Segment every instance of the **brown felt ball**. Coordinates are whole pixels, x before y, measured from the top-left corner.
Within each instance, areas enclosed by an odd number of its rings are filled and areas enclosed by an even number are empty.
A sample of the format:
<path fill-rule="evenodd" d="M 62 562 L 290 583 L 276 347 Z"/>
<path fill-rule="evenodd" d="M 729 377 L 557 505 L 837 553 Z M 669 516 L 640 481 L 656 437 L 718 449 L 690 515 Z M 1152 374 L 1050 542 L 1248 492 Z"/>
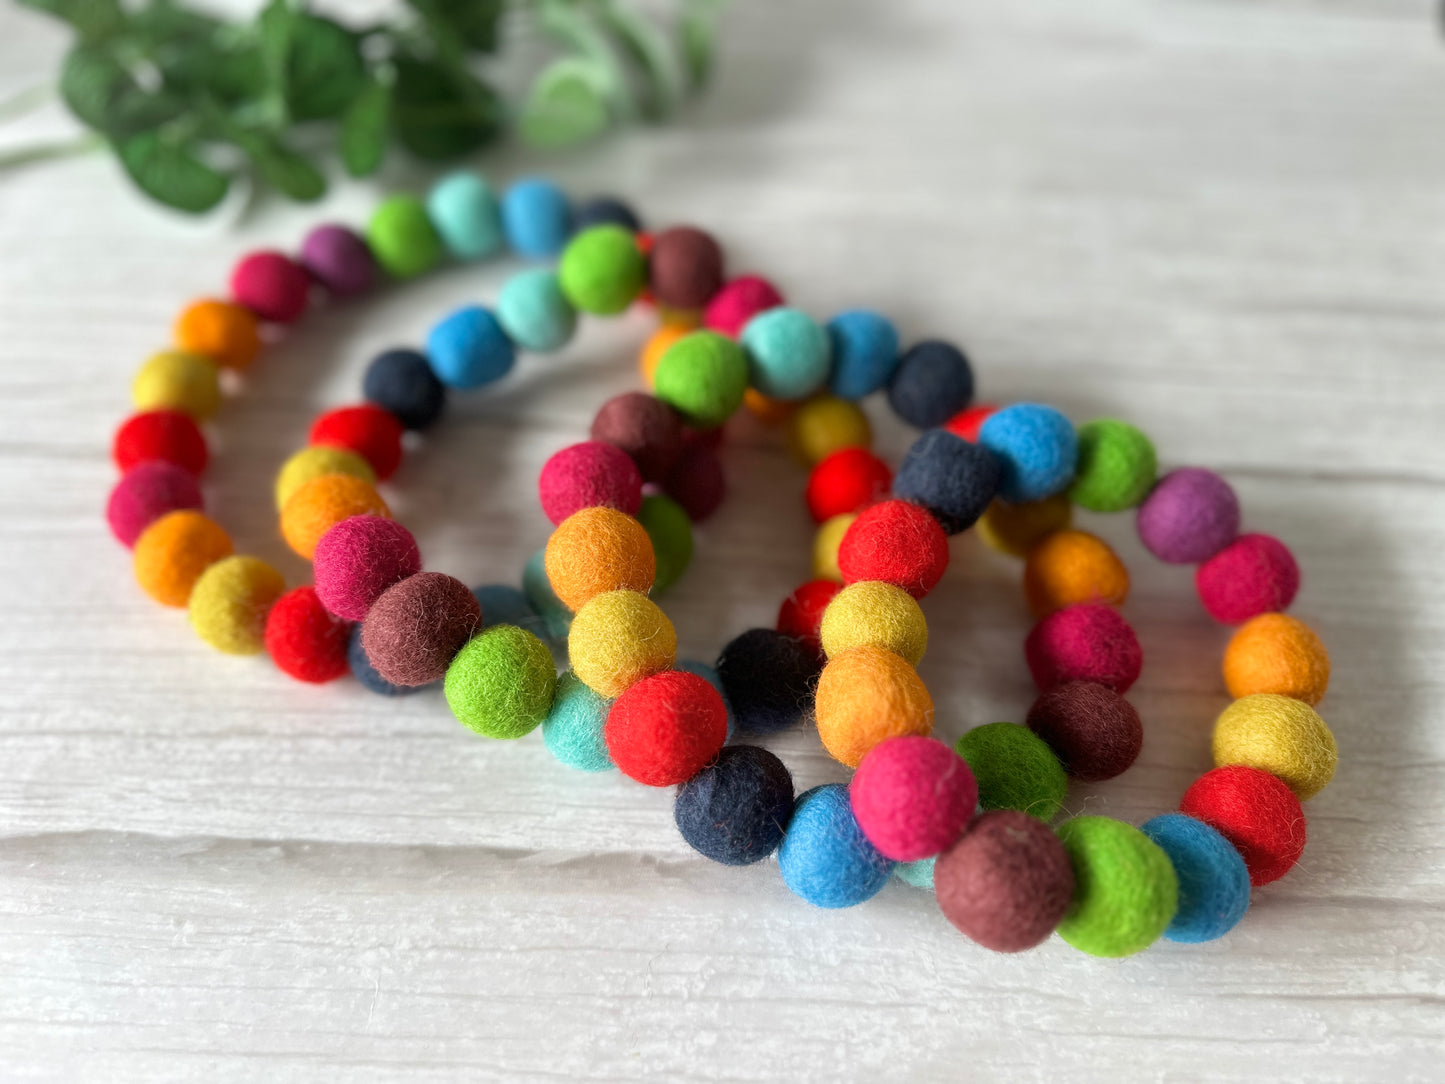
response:
<path fill-rule="evenodd" d="M 702 308 L 721 288 L 723 277 L 723 257 L 719 245 L 711 235 L 694 227 L 679 226 L 667 230 L 655 236 L 649 258 L 651 292 L 659 303 L 672 308 L 688 310 Z"/>
<path fill-rule="evenodd" d="M 1125 698 L 1105 686 L 1087 681 L 1072 681 L 1043 693 L 1030 708 L 1026 720 L 1028 727 L 1047 743 L 1071 776 L 1086 782 L 1104 781 L 1121 774 L 1133 764 L 1142 747 L 1143 731 L 1139 713 Z"/>
<path fill-rule="evenodd" d="M 421 572 L 405 578 L 384 591 L 369 610 L 362 628 L 362 646 L 375 671 L 390 684 L 406 687 L 425 685 L 442 678 L 455 655 L 481 626 L 481 612 L 476 597 L 463 582 L 441 573 Z"/>
<path fill-rule="evenodd" d="M 592 422 L 590 436 L 592 440 L 614 445 L 631 456 L 645 482 L 661 483 L 676 463 L 683 448 L 683 427 L 681 417 L 671 406 L 652 396 L 641 392 L 630 392 L 615 397 L 604 403 Z"/>

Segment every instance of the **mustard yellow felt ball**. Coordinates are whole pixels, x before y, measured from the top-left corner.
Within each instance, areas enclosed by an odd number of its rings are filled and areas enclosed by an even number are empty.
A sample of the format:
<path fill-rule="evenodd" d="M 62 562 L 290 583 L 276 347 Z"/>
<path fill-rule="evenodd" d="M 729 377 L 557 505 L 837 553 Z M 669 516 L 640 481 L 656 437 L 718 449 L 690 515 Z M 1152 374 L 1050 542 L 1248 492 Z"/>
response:
<path fill-rule="evenodd" d="M 866 415 L 856 403 L 829 395 L 819 395 L 800 404 L 788 420 L 788 442 L 793 454 L 809 466 L 813 466 L 835 452 L 847 448 L 870 448 L 872 440 L 871 426 Z"/>
<path fill-rule="evenodd" d="M 815 535 L 812 552 L 814 578 L 843 583 L 843 577 L 838 561 L 839 550 L 844 536 L 857 518 L 856 513 L 844 513 L 832 517 L 822 522 Z"/>
<path fill-rule="evenodd" d="M 284 578 L 273 566 L 255 557 L 235 555 L 218 561 L 208 567 L 196 581 L 189 600 L 189 615 L 192 625 L 202 640 L 224 653 L 236 655 L 251 655 L 264 651 L 266 620 L 271 608 L 285 591 Z"/>
<path fill-rule="evenodd" d="M 820 638 L 823 649 L 828 659 L 859 646 L 876 646 L 891 651 L 915 666 L 920 662 L 926 650 L 928 639 L 926 620 L 918 603 L 909 593 L 892 584 L 880 581 L 860 581 L 844 587 L 827 606 L 820 625 Z"/>
<path fill-rule="evenodd" d="M 644 593 L 652 588 L 656 572 L 656 559 L 650 538 L 642 524 L 631 516 L 612 508 L 598 506 L 581 509 L 566 518 L 554 531 L 546 546 L 544 564 L 553 593 L 574 612 L 595 596 L 609 591 L 626 590 Z"/>
<path fill-rule="evenodd" d="M 829 753 L 842 763 L 855 768 L 870 749 L 886 739 L 902 735 L 930 735 L 933 726 L 934 708 L 930 695 L 913 667 L 897 654 L 879 647 L 862 645 L 831 658 L 820 675 L 815 696 L 815 717 L 820 739 Z"/>
<path fill-rule="evenodd" d="M 1285 782 L 1302 802 L 1311 798 L 1330 782 L 1336 769 L 1338 752 L 1334 737 L 1325 722 L 1311 706 L 1295 698 L 1274 694 L 1255 694 L 1236 700 L 1217 719 L 1213 735 L 1212 750 L 1216 766 L 1242 765 L 1266 771 Z"/>
<path fill-rule="evenodd" d="M 283 509 L 290 498 L 302 485 L 317 478 L 332 474 L 349 475 L 375 485 L 375 472 L 367 460 L 356 452 L 328 445 L 313 445 L 296 452 L 286 460 L 276 478 L 274 489 L 277 511 Z"/>
<path fill-rule="evenodd" d="M 297 488 L 282 508 L 280 523 L 282 535 L 292 550 L 307 560 L 312 560 L 318 541 L 336 524 L 353 516 L 372 515 L 390 518 L 389 509 L 369 481 L 344 474 L 329 474 L 309 481 Z"/>
<path fill-rule="evenodd" d="M 587 686 L 604 698 L 613 699 L 642 678 L 671 667 L 676 657 L 677 642 L 674 627 L 661 609 L 640 593 L 628 590 L 618 590 L 597 595 L 581 607 L 574 616 L 568 639 L 568 652 L 573 673 Z"/>
<path fill-rule="evenodd" d="M 1281 613 L 1267 613 L 1252 618 L 1236 631 L 1226 648 L 1223 659 L 1223 675 L 1231 696 L 1238 698 L 1260 693 L 1273 693 L 1301 700 L 1311 705 L 1318 704 L 1327 690 L 1330 673 L 1330 657 L 1319 637 L 1302 621 Z"/>
<path fill-rule="evenodd" d="M 207 356 L 180 350 L 157 352 L 142 365 L 132 382 L 132 400 L 138 412 L 165 410 L 182 412 L 197 420 L 209 418 L 219 407 L 221 396 L 218 366 Z"/>
<path fill-rule="evenodd" d="M 138 583 L 149 596 L 166 606 L 186 607 L 195 582 L 209 566 L 231 554 L 233 547 L 229 535 L 210 518 L 197 511 L 183 510 L 169 513 L 152 523 L 138 538 L 133 550 L 133 566 Z"/>
<path fill-rule="evenodd" d="M 994 500 L 976 523 L 979 538 L 992 549 L 1010 556 L 1025 557 L 1035 545 L 1050 534 L 1068 528 L 1072 518 L 1072 504 L 1066 494 L 1058 494 L 1035 502 L 1012 503 Z"/>

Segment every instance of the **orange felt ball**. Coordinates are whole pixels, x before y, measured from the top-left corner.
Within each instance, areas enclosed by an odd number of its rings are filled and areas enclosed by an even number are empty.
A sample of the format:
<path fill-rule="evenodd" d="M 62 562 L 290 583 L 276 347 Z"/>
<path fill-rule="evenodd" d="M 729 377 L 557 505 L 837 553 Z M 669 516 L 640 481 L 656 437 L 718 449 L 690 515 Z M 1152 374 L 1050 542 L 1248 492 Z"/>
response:
<path fill-rule="evenodd" d="M 199 511 L 184 510 L 172 512 L 155 521 L 140 535 L 134 547 L 133 558 L 136 579 L 145 592 L 164 606 L 187 607 L 194 584 L 207 568 L 233 552 L 232 542 L 225 530 Z"/>
<path fill-rule="evenodd" d="M 280 519 L 281 532 L 291 549 L 307 560 L 313 559 L 317 544 L 333 526 L 353 516 L 370 515 L 390 518 L 390 511 L 369 481 L 349 475 L 332 474 L 314 478 L 297 488 L 283 506 Z"/>
<path fill-rule="evenodd" d="M 175 342 L 181 349 L 209 357 L 222 366 L 239 370 L 247 368 L 260 350 L 261 343 L 256 316 L 242 306 L 217 300 L 205 299 L 193 303 L 180 314 L 174 328 Z"/>
<path fill-rule="evenodd" d="M 662 357 L 673 344 L 689 333 L 692 328 L 683 323 L 664 323 L 648 340 L 644 346 L 639 358 L 639 369 L 645 385 L 650 389 L 654 387 L 654 375 Z"/>
<path fill-rule="evenodd" d="M 1254 694 L 1269 693 L 1287 696 L 1315 706 L 1325 695 L 1330 675 L 1330 656 L 1319 638 L 1304 622 L 1284 614 L 1270 613 L 1257 616 L 1241 626 L 1231 639 L 1224 653 L 1223 668 L 1225 683 L 1231 695 L 1237 699 Z"/>
<path fill-rule="evenodd" d="M 595 506 L 574 512 L 556 528 L 546 546 L 544 560 L 547 577 L 556 596 L 574 612 L 598 594 L 616 590 L 630 590 L 645 594 L 653 585 L 656 573 L 656 559 L 650 539 L 644 527 L 632 517 L 611 507 Z"/>
<path fill-rule="evenodd" d="M 787 420 L 798 407 L 796 402 L 773 399 L 750 387 L 744 391 L 744 406 L 756 417 L 766 424 L 776 424 Z"/>
<path fill-rule="evenodd" d="M 934 706 L 930 695 L 914 668 L 900 656 L 879 646 L 865 645 L 840 652 L 828 661 L 819 678 L 815 696 L 815 717 L 820 739 L 832 757 L 851 767 L 857 767 L 864 755 L 881 741 L 901 735 L 930 735 L 933 726 Z"/>
<path fill-rule="evenodd" d="M 1074 528 L 1054 532 L 1035 544 L 1027 555 L 1024 572 L 1024 591 L 1031 610 L 1038 618 L 1079 603 L 1102 602 L 1117 606 L 1125 602 L 1130 586 L 1128 571 L 1106 542 L 1089 533 Z"/>

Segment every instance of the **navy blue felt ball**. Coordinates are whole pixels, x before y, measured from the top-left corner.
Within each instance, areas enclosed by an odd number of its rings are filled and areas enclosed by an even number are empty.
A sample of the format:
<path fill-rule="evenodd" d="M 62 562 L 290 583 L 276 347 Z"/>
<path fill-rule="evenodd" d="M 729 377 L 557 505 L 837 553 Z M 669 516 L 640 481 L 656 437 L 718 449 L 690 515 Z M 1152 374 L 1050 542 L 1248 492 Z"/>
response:
<path fill-rule="evenodd" d="M 889 382 L 888 393 L 890 405 L 902 419 L 919 428 L 938 426 L 969 405 L 974 393 L 973 375 L 968 360 L 958 348 L 946 342 L 931 340 L 915 344 L 900 358 Z"/>
<path fill-rule="evenodd" d="M 591 199 L 575 210 L 573 217 L 573 228 L 574 234 L 594 226 L 609 224 L 620 226 L 634 233 L 640 232 L 642 228 L 640 220 L 631 207 L 619 199 L 608 196 L 599 196 Z"/>
<path fill-rule="evenodd" d="M 921 434 L 905 455 L 893 480 L 894 496 L 922 505 L 930 511 L 948 534 L 958 533 L 973 525 L 995 496 L 1000 481 L 1000 466 L 989 450 L 942 429 L 931 429 Z"/>
<path fill-rule="evenodd" d="M 406 349 L 393 349 L 378 355 L 368 366 L 363 379 L 363 397 L 394 415 L 406 429 L 419 430 L 427 428 L 439 418 L 445 405 L 445 388 L 433 371 L 426 357 L 418 352 Z"/>
<path fill-rule="evenodd" d="M 750 745 L 724 746 L 714 762 L 677 788 L 673 817 L 683 838 L 702 855 L 723 864 L 736 866 L 754 863 L 773 853 L 782 839 L 793 809 L 794 791 L 790 773 L 776 755 L 764 749 Z"/>
<path fill-rule="evenodd" d="M 362 623 L 358 622 L 353 626 L 348 644 L 347 659 L 352 673 L 363 686 L 370 691 L 385 696 L 399 696 L 413 693 L 426 686 L 399 686 L 386 681 L 372 665 L 362 645 L 361 639 Z"/>
<path fill-rule="evenodd" d="M 799 797 L 778 854 L 781 875 L 790 890 L 813 905 L 828 908 L 842 908 L 864 902 L 884 888 L 897 865 L 877 851 L 862 832 L 851 810 L 848 786 L 833 783 L 811 789 Z"/>
<path fill-rule="evenodd" d="M 817 653 L 802 640 L 771 629 L 756 627 L 737 636 L 725 646 L 717 661 L 716 668 L 740 730 L 771 734 L 792 725 L 802 717 L 811 702 L 820 664 Z"/>

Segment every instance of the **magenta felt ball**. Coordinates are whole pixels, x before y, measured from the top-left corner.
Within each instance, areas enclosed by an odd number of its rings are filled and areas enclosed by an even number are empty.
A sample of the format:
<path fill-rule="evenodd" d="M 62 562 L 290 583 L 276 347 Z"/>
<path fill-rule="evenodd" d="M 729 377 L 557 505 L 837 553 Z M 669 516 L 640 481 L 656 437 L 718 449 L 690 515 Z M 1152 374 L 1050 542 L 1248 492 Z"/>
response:
<path fill-rule="evenodd" d="M 880 742 L 863 757 L 849 787 L 852 810 L 863 833 L 881 854 L 896 861 L 915 861 L 934 856 L 951 846 L 973 817 L 978 797 L 977 783 L 966 762 L 948 745 L 928 737 L 900 736 Z"/>
<path fill-rule="evenodd" d="M 1043 692 L 1072 681 L 1095 682 L 1122 694 L 1136 681 L 1142 668 L 1142 650 L 1133 629 L 1113 608 L 1103 604 L 1092 603 L 1072 606 L 1046 616 L 1034 626 L 1025 641 L 1026 660 L 1037 687 Z"/>
<path fill-rule="evenodd" d="M 1224 479 L 1213 472 L 1198 468 L 1180 468 L 1164 476 L 1145 499 L 1137 513 L 1136 526 L 1141 542 L 1159 559 L 1168 563 L 1185 564 L 1202 562 L 1218 553 L 1237 538 L 1240 521 L 1240 506 L 1234 491 Z"/>
<path fill-rule="evenodd" d="M 1262 534 L 1245 534 L 1200 565 L 1196 572 L 1196 588 L 1201 601 L 1212 617 L 1224 624 L 1239 624 L 1261 614 L 1286 611 L 1300 587 L 1300 569 L 1290 550 L 1276 538 Z"/>
<path fill-rule="evenodd" d="M 233 269 L 230 286 L 234 299 L 263 320 L 281 323 L 293 322 L 305 312 L 309 296 L 310 277 L 304 268 L 280 252 L 267 250 L 245 255 Z"/>
<path fill-rule="evenodd" d="M 339 618 L 352 621 L 362 621 L 377 598 L 391 586 L 422 570 L 421 556 L 413 536 L 405 527 L 393 520 L 373 515 L 361 515 L 345 519 L 328 530 L 316 545 L 314 560 L 315 593 L 328 611 Z"/>
<path fill-rule="evenodd" d="M 554 525 L 558 525 L 580 509 L 601 506 L 610 507 L 634 516 L 640 508 L 642 476 L 630 455 L 614 445 L 598 441 L 589 441 L 572 445 L 554 454 L 545 464 L 539 477 L 539 497 L 543 511 Z"/>
<path fill-rule="evenodd" d="M 131 547 L 152 522 L 173 511 L 203 508 L 202 492 L 194 475 L 174 464 L 163 460 L 149 460 L 136 464 L 122 476 L 110 494 L 106 510 L 106 518 L 113 533 L 126 547 Z"/>
<path fill-rule="evenodd" d="M 308 233 L 301 246 L 300 261 L 313 278 L 332 294 L 339 296 L 349 296 L 365 292 L 372 287 L 376 276 L 376 264 L 371 252 L 363 238 L 347 227 L 326 223 Z"/>
<path fill-rule="evenodd" d="M 738 336 L 749 320 L 758 313 L 783 305 L 783 297 L 769 281 L 759 276 L 747 275 L 729 280 L 711 299 L 704 308 L 703 327 L 734 337 Z"/>

